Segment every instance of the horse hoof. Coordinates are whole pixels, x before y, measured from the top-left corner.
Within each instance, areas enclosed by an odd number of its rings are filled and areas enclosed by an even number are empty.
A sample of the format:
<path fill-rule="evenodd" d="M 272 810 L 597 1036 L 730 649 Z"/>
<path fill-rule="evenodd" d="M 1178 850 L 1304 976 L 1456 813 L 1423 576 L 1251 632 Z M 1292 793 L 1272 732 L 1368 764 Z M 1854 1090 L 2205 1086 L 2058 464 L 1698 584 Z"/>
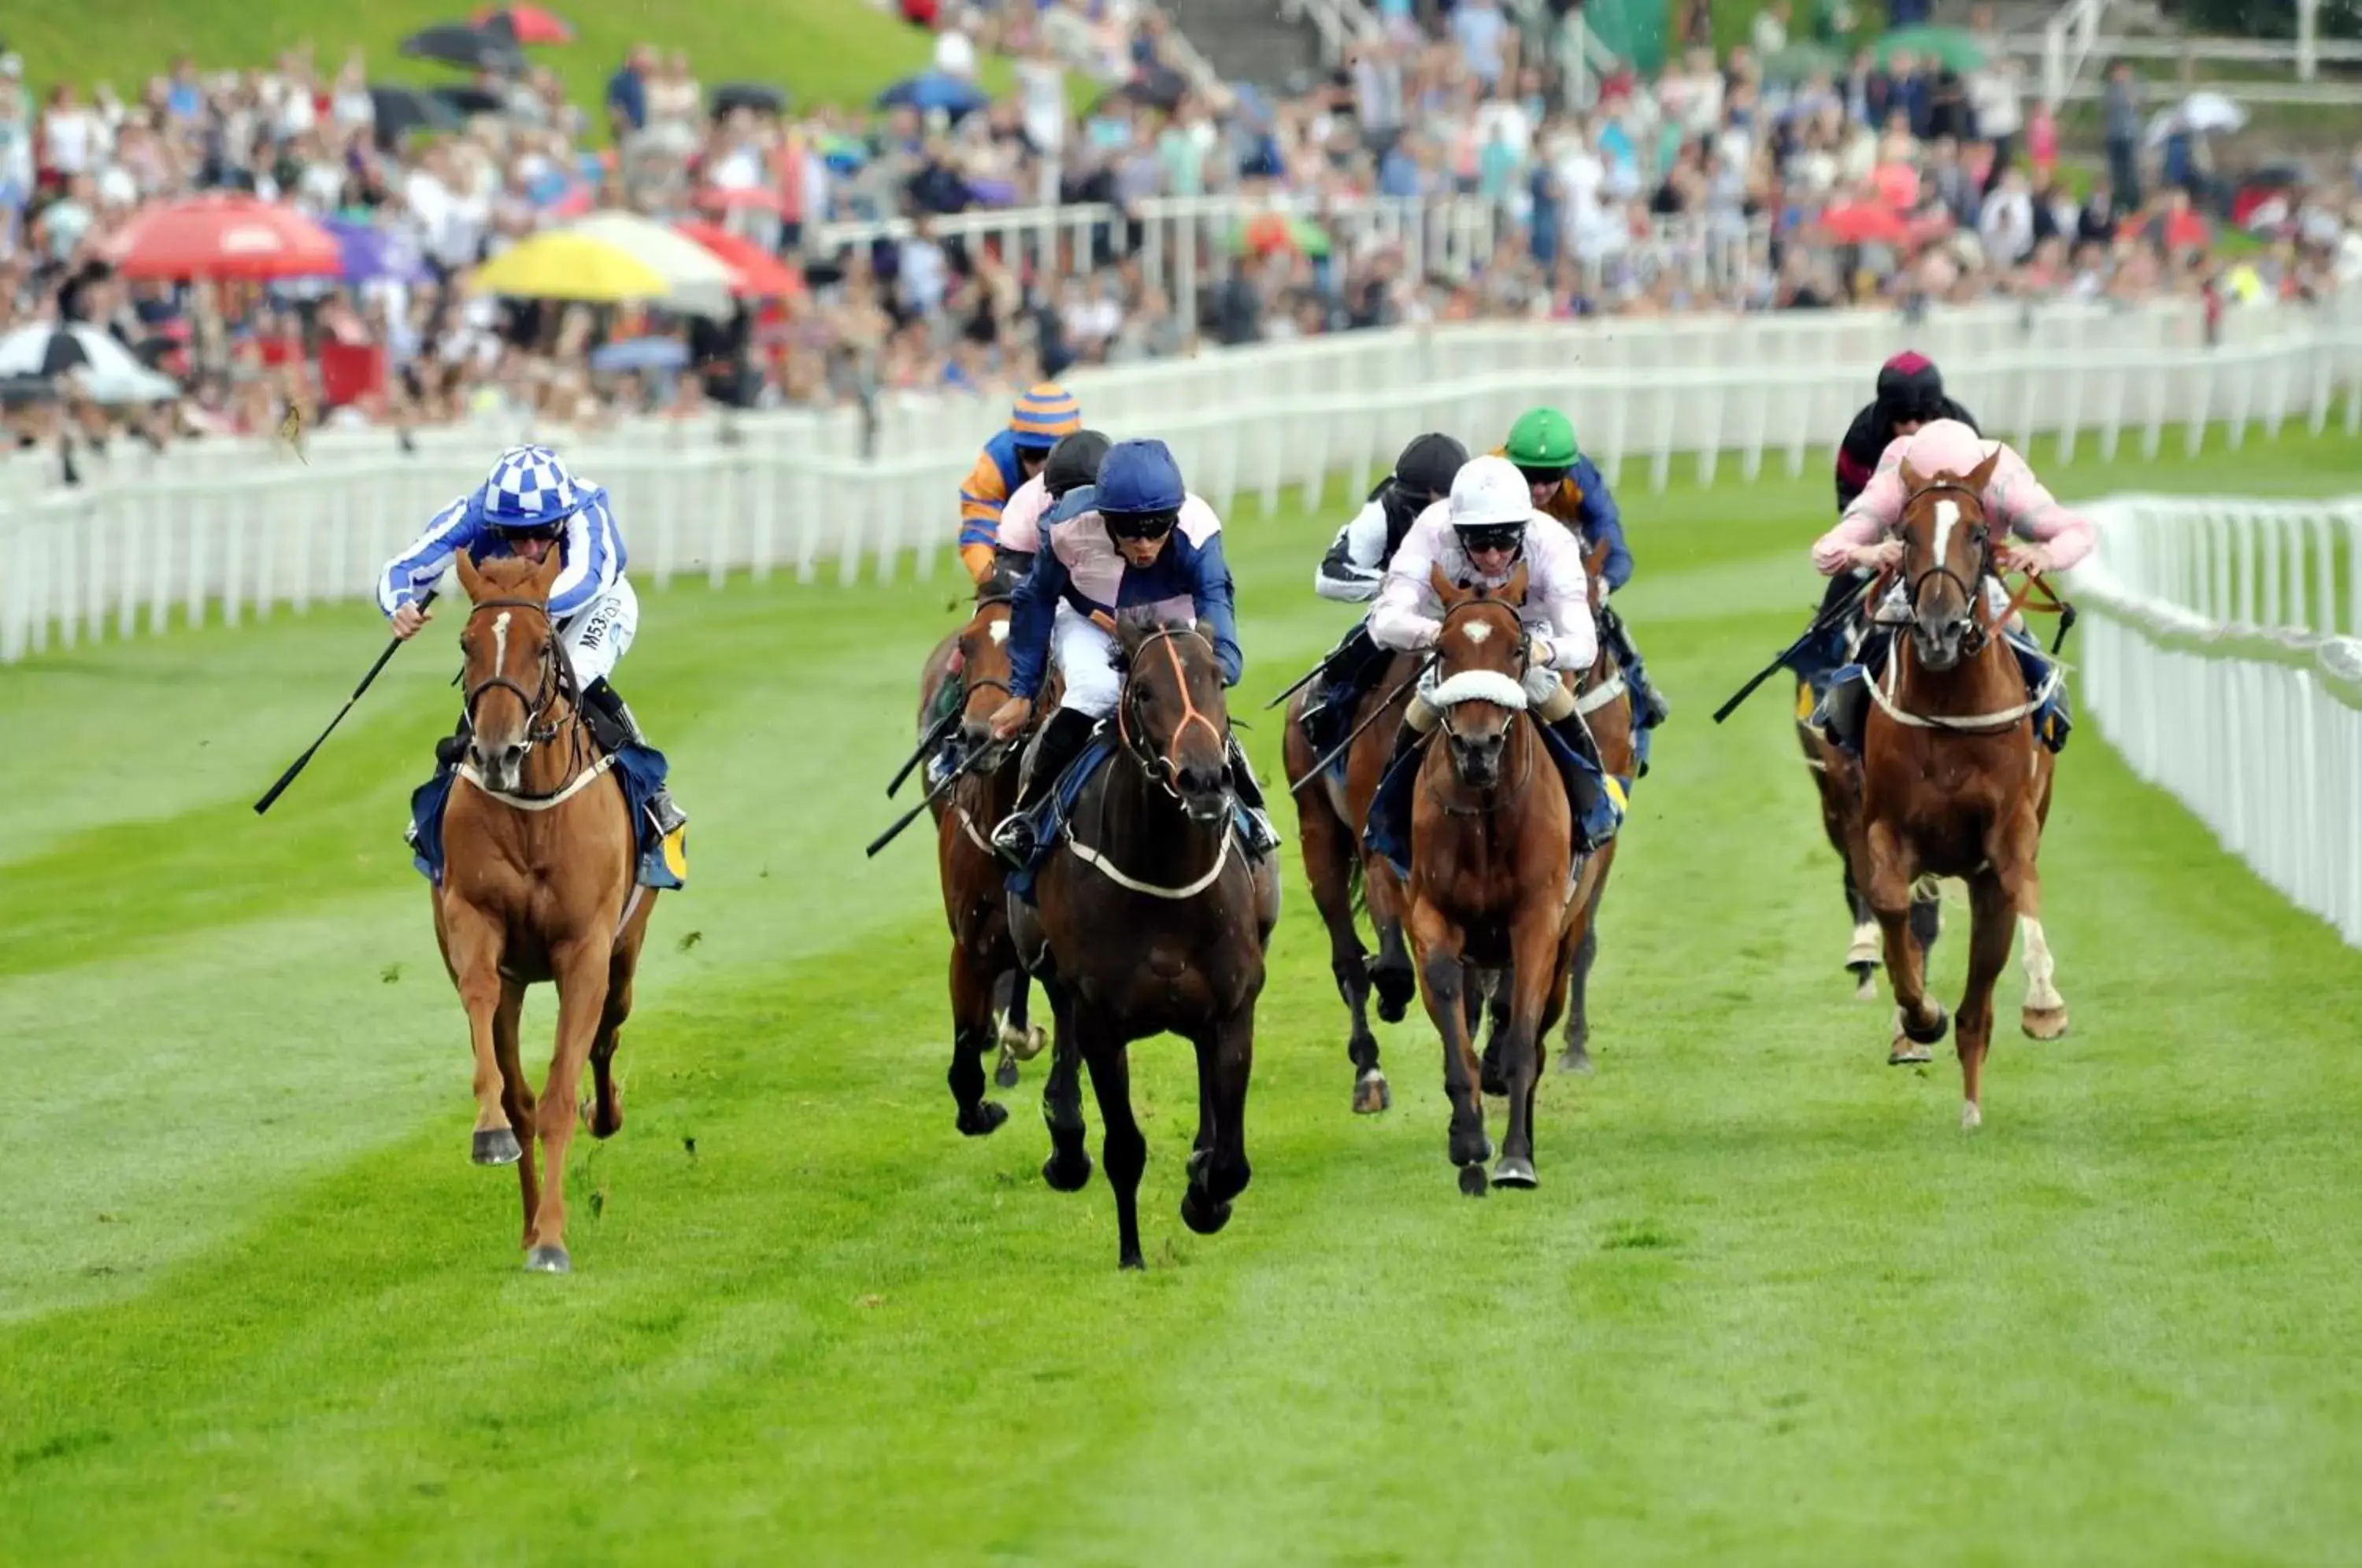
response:
<path fill-rule="evenodd" d="M 1048 1036 L 1044 1028 L 1039 1025 L 1032 1025 L 1021 1030 L 1008 1022 L 1004 1014 L 999 1024 L 999 1042 L 1006 1055 L 1019 1062 L 1029 1061 L 1038 1055 L 1048 1044 Z"/>
<path fill-rule="evenodd" d="M 988 1135 L 998 1130 L 1008 1119 L 1008 1112 L 1005 1107 L 996 1102 L 979 1099 L 974 1106 L 961 1109 L 955 1117 L 958 1129 L 965 1136 L 977 1137 Z"/>
<path fill-rule="evenodd" d="M 1896 1066 L 1924 1065 L 1931 1062 L 1932 1055 L 1927 1047 L 1910 1043 L 1904 1036 L 1898 1033 L 1892 1043 L 1888 1062 L 1888 1066 Z"/>
<path fill-rule="evenodd" d="M 1087 1184 L 1093 1170 L 1092 1163 L 1087 1155 L 1078 1152 L 1069 1159 L 1054 1153 L 1041 1166 L 1044 1182 L 1054 1190 L 1065 1193 L 1080 1192 Z"/>
<path fill-rule="evenodd" d="M 1378 1010 L 1381 1020 L 1390 1024 L 1401 1022 L 1407 1016 L 1408 1008 L 1416 994 L 1416 981 L 1407 968 L 1385 968 L 1373 970 L 1369 978 L 1378 996 Z"/>
<path fill-rule="evenodd" d="M 1590 1075 L 1594 1070 L 1593 1061 L 1586 1048 L 1579 1045 L 1570 1045 L 1562 1053 L 1557 1068 L 1562 1074 Z"/>
<path fill-rule="evenodd" d="M 2028 1038 L 2040 1042 L 2052 1042 L 2064 1038 L 2069 1032 L 2069 1011 L 2063 1005 L 2056 1009 L 2038 1009 L 2028 1007 L 2023 1010 L 2021 1022 L 2023 1032 Z"/>
<path fill-rule="evenodd" d="M 1961 1127 L 1964 1132 L 1976 1131 L 1981 1124 L 1981 1115 L 1980 1106 L 1975 1101 L 1964 1101 L 1961 1115 Z"/>
<path fill-rule="evenodd" d="M 1863 1002 L 1874 1000 L 1878 994 L 1875 965 L 1849 966 L 1856 977 L 1855 1000 Z"/>
<path fill-rule="evenodd" d="M 1004 1090 L 1013 1089 L 1019 1087 L 1021 1079 L 1017 1060 L 1005 1044 L 994 1073 L 994 1081 L 997 1087 Z"/>
<path fill-rule="evenodd" d="M 1538 1177 L 1531 1161 L 1518 1156 L 1504 1155 L 1496 1164 L 1491 1177 L 1493 1185 L 1502 1187 L 1530 1190 L 1538 1187 Z"/>
<path fill-rule="evenodd" d="M 1382 1071 L 1373 1068 L 1363 1073 L 1357 1080 L 1353 1089 L 1352 1110 L 1355 1114 L 1374 1114 L 1387 1111 L 1391 1106 L 1390 1087 Z"/>
<path fill-rule="evenodd" d="M 521 1146 L 513 1131 L 506 1126 L 495 1129 L 475 1131 L 473 1135 L 471 1156 L 474 1164 L 487 1167 L 516 1164 L 522 1157 Z"/>
<path fill-rule="evenodd" d="M 527 1271 L 552 1274 L 570 1274 L 570 1259 L 564 1246 L 535 1246 L 528 1253 L 524 1265 Z"/>
<path fill-rule="evenodd" d="M 1930 1003 L 1934 1015 L 1932 1022 L 1922 1024 L 1906 1015 L 1901 1021 L 1902 1030 L 1906 1038 L 1916 1044 L 1931 1046 L 1944 1040 L 1949 1026 L 1949 1013 L 1940 1003 Z"/>
<path fill-rule="evenodd" d="M 1226 1226 L 1231 1216 L 1232 1205 L 1226 1201 L 1215 1201 L 1205 1196 L 1202 1188 L 1193 1183 L 1186 1188 L 1180 1203 L 1180 1214 L 1186 1225 L 1196 1234 L 1209 1236 L 1218 1233 Z"/>
<path fill-rule="evenodd" d="M 1486 1173 L 1481 1165 L 1472 1164 L 1459 1167 L 1458 1177 L 1460 1190 L 1466 1197 L 1482 1198 L 1487 1195 L 1488 1182 Z"/>
<path fill-rule="evenodd" d="M 1119 1265 L 1120 1271 L 1145 1271 L 1144 1259 L 1139 1252 L 1135 1250 L 1120 1253 Z"/>

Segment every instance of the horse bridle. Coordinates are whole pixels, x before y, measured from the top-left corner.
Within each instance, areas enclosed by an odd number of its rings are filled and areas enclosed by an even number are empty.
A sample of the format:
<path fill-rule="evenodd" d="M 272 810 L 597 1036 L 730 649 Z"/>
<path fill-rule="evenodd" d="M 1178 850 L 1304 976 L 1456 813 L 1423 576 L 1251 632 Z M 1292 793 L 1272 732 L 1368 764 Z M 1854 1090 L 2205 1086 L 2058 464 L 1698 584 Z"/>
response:
<path fill-rule="evenodd" d="M 1142 686 L 1128 673 L 1117 712 L 1119 738 L 1126 752 L 1138 761 L 1145 772 L 1177 802 L 1184 798 L 1178 785 L 1179 766 L 1173 750 L 1193 723 L 1202 724 L 1213 734 L 1218 750 L 1227 758 L 1229 739 L 1223 729 L 1198 708 L 1188 691 L 1186 669 L 1172 642 L 1185 635 L 1196 637 L 1211 650 L 1213 645 L 1195 627 L 1155 627 L 1151 629 L 1129 656 L 1133 664 L 1151 645 L 1163 643 L 1175 675 L 1177 691 L 1184 707 L 1183 717 L 1159 752 L 1147 749 L 1144 719 L 1135 711 L 1143 700 Z"/>
<path fill-rule="evenodd" d="M 1947 578 L 1961 589 L 1964 602 L 1962 651 L 1971 657 L 1982 650 L 1991 629 L 1981 619 L 1983 580 L 1993 574 L 1992 534 L 1983 496 L 1962 480 L 1939 480 L 1925 484 L 1906 497 L 1903 510 L 1904 516 L 1926 498 L 1949 491 L 1964 497 L 1977 508 L 1979 560 L 1975 583 L 1967 582 L 1940 559 L 1922 573 L 1905 580 L 1910 604 L 1915 615 L 1924 585 L 1937 577 Z"/>
<path fill-rule="evenodd" d="M 1529 746 L 1525 753 L 1525 764 L 1514 786 L 1507 789 L 1497 784 L 1481 792 L 1490 800 L 1475 807 L 1458 806 L 1430 788 L 1431 798 L 1450 815 L 1466 817 L 1488 815 L 1507 801 L 1521 798 L 1534 767 L 1533 751 Z M 1438 642 L 1450 627 L 1454 616 L 1477 606 L 1496 605 L 1508 610 L 1519 626 L 1519 638 L 1517 648 L 1518 676 L 1521 679 L 1529 668 L 1533 634 L 1513 604 L 1496 598 L 1470 598 L 1447 609 L 1440 624 Z M 1459 740 L 1447 711 L 1440 718 L 1439 726 L 1450 739 Z"/>
<path fill-rule="evenodd" d="M 525 609 L 539 613 L 550 625 L 550 634 L 541 654 L 542 671 L 537 690 L 530 691 L 500 671 L 465 690 L 462 708 L 472 732 L 475 725 L 475 709 L 481 696 L 495 689 L 514 692 L 525 708 L 526 750 L 560 734 L 562 721 L 537 723 L 560 696 L 568 694 L 571 685 L 569 663 L 562 657 L 554 619 L 546 602 L 522 598 L 499 598 L 477 602 L 470 615 L 489 610 Z"/>
<path fill-rule="evenodd" d="M 1473 597 L 1448 608 L 1440 622 L 1436 643 L 1440 646 L 1451 626 L 1454 616 L 1481 606 L 1497 606 L 1508 610 L 1518 627 L 1518 640 L 1516 650 L 1518 667 L 1517 677 L 1521 679 L 1530 666 L 1533 633 L 1517 612 L 1518 607 L 1501 599 L 1485 597 Z M 1442 721 L 1442 727 L 1450 732 L 1450 722 L 1447 715 Z"/>
<path fill-rule="evenodd" d="M 963 685 L 963 703 L 976 691 L 995 691 L 1006 699 L 1013 698 L 1014 693 L 1008 682 L 989 677 L 971 677 L 967 672 L 965 650 L 961 648 L 955 674 Z M 1021 733 L 1005 741 L 994 742 L 974 754 L 966 771 L 982 773 L 994 771 L 978 766 L 982 760 L 999 754 L 1004 756 L 1009 749 L 1021 744 Z M 999 605 L 1013 605 L 1013 596 L 1006 593 L 982 595 L 975 601 L 972 610 L 970 626 L 988 609 Z M 963 640 L 967 633 L 963 629 Z"/>

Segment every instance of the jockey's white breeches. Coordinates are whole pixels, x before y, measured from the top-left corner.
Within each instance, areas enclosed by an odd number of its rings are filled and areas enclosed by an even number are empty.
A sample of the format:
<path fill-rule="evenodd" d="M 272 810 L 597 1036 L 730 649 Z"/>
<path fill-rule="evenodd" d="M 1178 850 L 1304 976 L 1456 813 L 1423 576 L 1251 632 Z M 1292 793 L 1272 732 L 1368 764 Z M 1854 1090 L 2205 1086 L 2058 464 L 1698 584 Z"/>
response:
<path fill-rule="evenodd" d="M 569 660 L 578 690 L 586 689 L 595 681 L 609 677 L 635 639 L 638 609 L 636 594 L 628 581 L 619 578 L 609 590 L 560 625 L 559 636 Z"/>
<path fill-rule="evenodd" d="M 1054 657 L 1065 681 L 1060 711 L 1075 711 L 1098 721 L 1113 712 L 1121 697 L 1121 680 L 1114 667 L 1115 639 L 1063 599 L 1055 607 L 1052 641 Z"/>
<path fill-rule="evenodd" d="M 1524 672 L 1521 682 L 1529 708 L 1543 723 L 1555 723 L 1575 710 L 1578 698 L 1556 669 L 1531 665 Z M 1407 712 L 1407 722 L 1412 729 L 1423 734 L 1434 728 L 1441 713 L 1430 697 L 1440 681 L 1440 662 L 1430 662 L 1422 675 Z"/>

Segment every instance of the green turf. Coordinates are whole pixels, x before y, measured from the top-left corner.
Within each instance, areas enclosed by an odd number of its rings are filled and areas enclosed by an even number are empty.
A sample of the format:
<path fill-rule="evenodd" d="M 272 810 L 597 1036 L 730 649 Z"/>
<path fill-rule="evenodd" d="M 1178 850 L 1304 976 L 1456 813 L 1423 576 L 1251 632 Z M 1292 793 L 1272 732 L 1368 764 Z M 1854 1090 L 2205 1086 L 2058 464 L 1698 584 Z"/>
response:
<path fill-rule="evenodd" d="M 470 17 L 477 6 L 446 0 L 378 0 L 372 5 L 326 8 L 299 0 L 190 0 L 170 6 L 154 0 L 87 0 L 72 6 L 11 6 L 0 35 L 26 58 L 28 75 L 42 91 L 60 81 L 75 83 L 83 92 L 104 80 L 129 101 L 180 53 L 190 53 L 206 69 L 268 67 L 281 51 L 311 44 L 323 72 L 336 72 L 352 47 L 366 50 L 371 82 L 462 83 L 467 73 L 398 55 L 399 41 L 424 27 Z M 572 100 L 596 111 L 608 77 L 635 42 L 687 50 L 701 82 L 753 81 L 786 85 L 800 103 L 865 104 L 887 83 L 928 67 L 931 36 L 860 0 L 717 0 L 704 5 L 656 7 L 632 0 L 566 0 L 550 7 L 575 27 L 574 44 L 528 48 L 528 58 L 558 72 Z M 984 80 L 996 90 L 1007 83 L 1006 66 L 991 61 Z"/>
<path fill-rule="evenodd" d="M 359 606 L 83 650 L 0 672 L 0 1562 L 2324 1562 L 2349 1556 L 2362 1516 L 2353 1007 L 2362 960 L 2227 859 L 2183 812 L 2131 778 L 2087 720 L 2065 758 L 2045 865 L 2048 925 L 2077 1030 L 2060 1045 L 2000 1041 L 1980 1135 L 1957 1131 L 1957 1068 L 1886 1069 L 1881 1008 L 1850 1001 L 1836 883 L 1776 689 L 1720 729 L 1706 712 L 1799 624 L 1816 593 L 1800 560 L 1828 504 L 1819 478 L 1624 497 L 1644 576 L 1622 601 L 1678 711 L 1637 799 L 1604 923 L 1595 1077 L 1546 1085 L 1537 1192 L 1462 1199 L 1446 1160 L 1437 1051 L 1424 1022 L 1385 1030 L 1396 1109 L 1357 1121 L 1318 921 L 1292 878 L 1264 1005 L 1248 1135 L 1257 1176 L 1222 1236 L 1193 1238 L 1174 1213 L 1196 1108 L 1187 1047 L 1160 1040 L 1135 1053 L 1150 1142 L 1146 1276 L 1118 1276 L 1105 1182 L 1068 1198 L 1043 1187 L 1035 1069 L 993 1139 L 960 1141 L 944 1088 L 944 933 L 922 843 L 863 862 L 947 589 L 687 585 L 649 597 L 624 681 L 693 812 L 691 889 L 659 904 L 624 1056 L 630 1124 L 574 1165 L 571 1278 L 520 1272 L 513 1177 L 469 1166 L 466 1035 L 397 830 L 452 705 L 448 644 L 411 649 L 269 819 L 248 804 L 330 711 L 382 633 Z M 1234 518 L 1249 661 L 1244 712 L 1325 647 L 1347 617 L 1304 591 L 1330 520 Z M 2075 466 L 2061 489 L 2351 490 L 2362 463 L 2337 443 L 2290 439 L 2230 458 Z M 1953 910 L 1937 974 L 1957 988 L 1963 911 Z M 1269 765 L 1278 727 L 1257 711 L 1253 749 Z"/>

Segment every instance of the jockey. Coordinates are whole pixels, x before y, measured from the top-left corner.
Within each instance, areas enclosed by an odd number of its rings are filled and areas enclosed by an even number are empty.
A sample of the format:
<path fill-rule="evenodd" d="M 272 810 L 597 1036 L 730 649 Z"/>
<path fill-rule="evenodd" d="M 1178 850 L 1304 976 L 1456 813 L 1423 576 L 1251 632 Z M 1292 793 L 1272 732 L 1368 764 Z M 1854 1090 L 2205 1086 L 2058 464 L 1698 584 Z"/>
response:
<path fill-rule="evenodd" d="M 1375 599 L 1385 570 L 1419 513 L 1447 495 L 1453 479 L 1469 458 L 1465 447 L 1446 434 L 1428 433 L 1414 438 L 1398 456 L 1391 474 L 1374 489 L 1360 512 L 1340 528 L 1314 577 L 1315 592 L 1324 598 L 1352 603 Z M 1342 729 L 1370 682 L 1384 670 L 1391 656 L 1370 637 L 1365 617 L 1324 658 L 1303 706 L 1302 722 L 1317 750 L 1326 752 L 1343 739 Z"/>
<path fill-rule="evenodd" d="M 1058 438 L 1080 429 L 1079 408 L 1074 396 L 1058 383 L 1044 381 L 1029 388 L 1015 403 L 1007 428 L 994 436 L 982 449 L 960 490 L 959 553 L 973 580 L 980 585 L 991 576 L 995 561 L 995 543 L 1005 506 L 1027 480 L 1038 473 Z"/>
<path fill-rule="evenodd" d="M 1060 438 L 1038 471 L 1017 489 L 1001 513 L 994 550 L 994 570 L 1006 580 L 1020 580 L 1030 572 L 1039 544 L 1039 521 L 1054 503 L 1072 491 L 1092 484 L 1110 442 L 1104 434 L 1092 430 L 1078 430 Z M 921 723 L 922 736 L 965 702 L 965 683 L 956 672 L 939 682 L 934 700 Z M 927 781 L 931 791 L 958 762 L 960 751 L 956 736 L 947 736 L 928 762 Z"/>
<path fill-rule="evenodd" d="M 1620 512 L 1603 475 L 1579 449 L 1572 422 L 1558 409 L 1536 406 L 1519 416 L 1497 454 L 1515 465 L 1529 482 L 1533 505 L 1563 525 L 1586 552 L 1605 540 L 1608 553 L 1593 591 L 1599 611 L 1599 632 L 1617 658 L 1631 694 L 1635 728 L 1642 731 L 1661 724 L 1669 715 L 1668 704 L 1649 682 L 1642 660 L 1620 618 L 1606 609 L 1608 596 L 1628 583 L 1634 567 L 1621 527 Z"/>
<path fill-rule="evenodd" d="M 1827 577 L 1852 570 L 1879 573 L 1900 566 L 1904 546 L 1894 535 L 1908 499 L 1900 471 L 1906 461 L 1917 475 L 1968 474 L 1996 452 L 1999 458 L 1982 498 L 1998 535 L 1992 552 L 1993 574 L 1984 579 L 1982 589 L 1992 615 L 2006 611 L 2010 598 L 1997 573 L 2014 569 L 2045 574 L 2070 569 L 2090 555 L 2097 538 L 2091 521 L 2058 502 L 2014 450 L 2003 442 L 1984 440 L 1964 422 L 1939 418 L 1889 444 L 1875 472 L 1838 524 L 1813 546 L 1813 565 Z M 1869 679 L 1878 678 L 1895 626 L 1911 620 L 1909 586 L 1898 578 L 1873 615 L 1871 630 L 1854 659 L 1832 679 L 1816 718 L 1833 742 L 1858 755 Z M 2070 722 L 2064 683 L 2015 617 L 1999 629 L 2017 657 L 2036 711 L 2036 733 L 2054 752 L 2063 747 Z"/>
<path fill-rule="evenodd" d="M 1166 444 L 1152 439 L 1118 442 L 1101 462 L 1096 485 L 1070 492 L 1043 521 L 1042 547 L 1013 602 L 1009 648 L 1013 695 L 992 717 L 992 731 L 1005 740 L 1030 720 L 1053 650 L 1065 680 L 1063 701 L 1037 737 L 1014 810 L 994 831 L 993 844 L 1013 865 L 1030 862 L 1038 845 L 1035 810 L 1054 797 L 1055 784 L 1087 745 L 1097 724 L 1115 711 L 1123 690 L 1112 660 L 1117 643 L 1099 620 L 1129 614 L 1160 618 L 1192 613 L 1216 649 L 1226 688 L 1239 681 L 1243 662 L 1236 634 L 1232 580 L 1221 549 L 1220 521 L 1205 501 L 1187 491 Z M 1228 738 L 1233 787 L 1251 823 L 1249 851 L 1259 857 L 1278 845 L 1248 761 L 1232 735 Z"/>
<path fill-rule="evenodd" d="M 1838 448 L 1834 476 L 1838 507 L 1841 517 L 1869 484 L 1887 447 L 1896 437 L 1914 435 L 1926 423 L 1939 419 L 1955 420 L 1976 431 L 1976 421 L 1945 392 L 1939 368 L 1916 351 L 1905 351 L 1888 359 L 1878 374 L 1873 400 L 1858 413 Z M 1846 662 L 1852 629 L 1841 622 L 1830 624 L 1820 637 L 1790 657 L 1789 667 L 1817 697 L 1825 693 L 1829 678 Z M 1816 619 L 1830 615 L 1843 599 L 1860 591 L 1866 574 L 1849 569 L 1833 575 Z"/>
<path fill-rule="evenodd" d="M 527 444 L 503 451 L 483 483 L 438 512 L 421 536 L 383 569 L 377 596 L 397 638 L 407 641 L 433 614 L 419 602 L 462 549 L 474 560 L 506 555 L 540 562 L 554 548 L 566 564 L 551 587 L 547 609 L 570 666 L 582 712 L 599 744 L 613 753 L 647 745 L 632 713 L 607 679 L 635 639 L 637 613 L 636 593 L 624 574 L 628 557 L 605 489 L 574 478 L 553 450 Z M 648 803 L 660 837 L 685 824 L 686 816 L 661 790 Z M 468 718 L 463 712 L 458 732 L 436 746 L 441 768 L 455 767 L 467 747 Z"/>
<path fill-rule="evenodd" d="M 1568 529 L 1533 504 L 1529 480 L 1507 459 L 1490 455 L 1472 459 L 1456 476 L 1447 500 L 1424 511 L 1394 558 L 1369 621 L 1371 634 L 1380 646 L 1394 651 L 1431 649 L 1440 635 L 1442 611 L 1429 577 L 1439 564 L 1450 579 L 1497 588 L 1524 562 L 1529 578 L 1519 616 L 1531 635 L 1524 686 L 1531 712 L 1586 766 L 1562 769 L 1574 802 L 1578 848 L 1587 851 L 1612 837 L 1620 811 L 1603 781 L 1597 749 L 1578 710 L 1576 693 L 1562 677 L 1588 670 L 1598 652 L 1592 602 L 1580 547 Z M 1430 663 L 1407 709 L 1372 810 L 1368 835 L 1373 848 L 1407 861 L 1410 804 L 1417 767 L 1412 753 L 1440 722 L 1441 711 L 1433 701 L 1437 666 Z"/>

